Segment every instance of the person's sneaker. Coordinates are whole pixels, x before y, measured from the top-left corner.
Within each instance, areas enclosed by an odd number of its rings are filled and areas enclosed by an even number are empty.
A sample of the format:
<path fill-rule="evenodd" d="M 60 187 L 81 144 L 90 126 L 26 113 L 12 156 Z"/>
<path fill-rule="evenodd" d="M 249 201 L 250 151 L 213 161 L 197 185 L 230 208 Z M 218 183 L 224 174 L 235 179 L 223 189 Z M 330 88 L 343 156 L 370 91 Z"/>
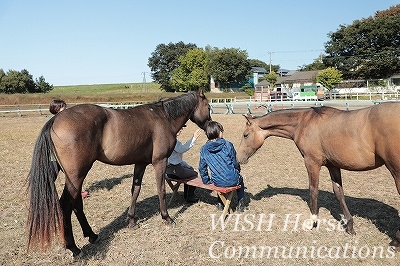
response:
<path fill-rule="evenodd" d="M 224 208 L 223 204 L 222 203 L 218 203 L 217 202 L 216 207 L 218 211 L 222 211 Z"/>

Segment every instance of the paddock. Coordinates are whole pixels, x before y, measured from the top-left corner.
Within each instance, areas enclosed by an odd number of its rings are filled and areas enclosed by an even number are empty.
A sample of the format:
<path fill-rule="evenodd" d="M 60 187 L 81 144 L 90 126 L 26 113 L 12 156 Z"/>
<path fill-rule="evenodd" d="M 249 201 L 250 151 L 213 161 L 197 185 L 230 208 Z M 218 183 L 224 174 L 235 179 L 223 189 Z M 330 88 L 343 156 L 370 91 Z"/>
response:
<path fill-rule="evenodd" d="M 94 231 L 100 235 L 102 241 L 96 245 L 88 244 L 81 234 L 77 220 L 72 217 L 76 241 L 86 254 L 78 265 L 209 265 L 344 265 L 398 265 L 400 255 L 391 253 L 386 249 L 391 237 L 387 232 L 395 232 L 400 222 L 398 214 L 400 200 L 390 173 L 383 167 L 367 172 L 342 172 L 347 205 L 354 216 L 356 236 L 348 236 L 338 225 L 341 215 L 341 209 L 332 192 L 331 183 L 327 169 L 321 168 L 319 204 L 320 228 L 309 231 L 302 228 L 302 224 L 309 216 L 308 203 L 309 199 L 308 180 L 302 157 L 292 141 L 272 136 L 242 169 L 245 186 L 245 199 L 249 208 L 244 214 L 248 218 L 233 215 L 225 224 L 225 229 L 217 221 L 220 213 L 215 208 L 216 194 L 208 190 L 197 189 L 196 194 L 201 200 L 193 205 L 187 205 L 180 196 L 169 206 L 168 211 L 177 224 L 173 228 L 163 225 L 159 215 L 159 205 L 153 169 L 149 166 L 143 179 L 142 189 L 137 204 L 138 229 L 129 229 L 125 220 L 129 203 L 133 166 L 111 166 L 96 162 L 85 180 L 83 188 L 90 192 L 90 197 L 84 199 L 84 208 Z M 25 225 L 27 212 L 26 179 L 29 170 L 34 143 L 46 119 L 45 115 L 35 114 L 0 118 L 0 223 L 0 265 L 7 265 L 69 265 L 73 263 L 70 253 L 60 245 L 55 245 L 45 253 L 31 252 L 27 254 Z M 213 119 L 222 123 L 225 129 L 224 136 L 238 148 L 245 121 L 241 114 L 213 114 Z M 197 168 L 200 147 L 207 139 L 202 135 L 192 149 L 185 153 L 184 158 L 187 162 Z M 180 138 L 185 141 L 197 127 L 189 121 Z M 64 178 L 60 176 L 56 181 L 59 191 L 63 186 Z M 167 200 L 172 192 L 167 188 Z M 231 206 L 236 207 L 236 195 Z M 302 251 L 296 256 L 296 250 Z"/>

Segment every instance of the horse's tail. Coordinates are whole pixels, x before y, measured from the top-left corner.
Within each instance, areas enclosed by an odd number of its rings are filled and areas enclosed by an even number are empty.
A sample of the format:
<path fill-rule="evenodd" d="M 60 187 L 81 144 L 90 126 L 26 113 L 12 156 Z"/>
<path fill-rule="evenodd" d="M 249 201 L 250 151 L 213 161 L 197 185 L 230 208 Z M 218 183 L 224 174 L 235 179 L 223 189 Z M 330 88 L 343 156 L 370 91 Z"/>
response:
<path fill-rule="evenodd" d="M 45 124 L 36 142 L 33 153 L 31 168 L 28 177 L 28 182 L 29 208 L 27 221 L 28 239 L 28 250 L 32 247 L 40 247 L 41 250 L 44 250 L 51 246 L 53 238 L 58 235 L 64 242 L 64 232 L 63 215 L 56 188 L 55 181 L 57 177 L 58 171 L 54 166 L 55 154 L 55 148 L 50 135 L 50 131 L 54 122 L 54 117 Z"/>

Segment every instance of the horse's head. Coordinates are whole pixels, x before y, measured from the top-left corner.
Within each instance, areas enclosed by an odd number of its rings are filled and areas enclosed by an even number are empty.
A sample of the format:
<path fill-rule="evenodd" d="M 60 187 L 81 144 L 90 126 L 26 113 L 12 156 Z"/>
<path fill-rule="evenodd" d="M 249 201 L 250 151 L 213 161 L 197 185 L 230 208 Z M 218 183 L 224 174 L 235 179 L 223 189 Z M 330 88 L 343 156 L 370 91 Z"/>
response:
<path fill-rule="evenodd" d="M 207 121 L 211 121 L 210 108 L 209 102 L 208 101 L 201 88 L 200 88 L 196 94 L 197 96 L 197 104 L 196 108 L 193 112 L 190 117 L 190 120 L 195 123 L 201 128 L 204 129 Z"/>
<path fill-rule="evenodd" d="M 241 164 L 247 163 L 249 158 L 263 145 L 265 138 L 263 131 L 259 126 L 256 120 L 252 117 L 248 115 L 243 115 L 247 120 L 245 129 L 242 136 L 240 145 L 237 151 L 237 161 Z"/>

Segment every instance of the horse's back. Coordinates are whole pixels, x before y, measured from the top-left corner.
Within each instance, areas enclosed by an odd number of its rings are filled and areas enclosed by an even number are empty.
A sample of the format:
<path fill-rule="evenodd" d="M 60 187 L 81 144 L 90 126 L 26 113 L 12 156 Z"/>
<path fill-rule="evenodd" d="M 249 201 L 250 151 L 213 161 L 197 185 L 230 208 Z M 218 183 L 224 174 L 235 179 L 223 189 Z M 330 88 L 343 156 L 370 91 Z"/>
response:
<path fill-rule="evenodd" d="M 101 127 L 101 125 L 105 124 L 107 120 L 107 114 L 104 108 L 96 105 L 88 104 L 82 104 L 74 106 L 63 111 L 56 115 L 54 119 L 53 128 L 54 133 L 58 136 L 65 136 L 67 135 L 72 136 L 76 140 L 82 137 L 86 134 L 92 133 L 93 129 Z"/>
<path fill-rule="evenodd" d="M 399 103 L 395 102 L 389 102 L 385 103 L 382 103 L 378 105 L 371 107 L 371 111 L 370 113 L 371 117 L 371 122 L 374 122 L 378 124 L 388 125 L 389 124 L 398 126 L 399 124 L 400 126 L 400 101 Z"/>
<path fill-rule="evenodd" d="M 329 159 L 337 165 L 344 169 L 353 170 L 364 170 L 373 169 L 394 158 L 400 156 L 400 143 L 394 142 L 400 135 L 400 103 L 385 103 L 379 105 L 350 111 L 346 111 L 329 109 L 326 116 L 321 116 L 316 131 L 314 141 L 318 139 L 318 143 L 321 143 L 322 150 L 329 154 Z"/>

